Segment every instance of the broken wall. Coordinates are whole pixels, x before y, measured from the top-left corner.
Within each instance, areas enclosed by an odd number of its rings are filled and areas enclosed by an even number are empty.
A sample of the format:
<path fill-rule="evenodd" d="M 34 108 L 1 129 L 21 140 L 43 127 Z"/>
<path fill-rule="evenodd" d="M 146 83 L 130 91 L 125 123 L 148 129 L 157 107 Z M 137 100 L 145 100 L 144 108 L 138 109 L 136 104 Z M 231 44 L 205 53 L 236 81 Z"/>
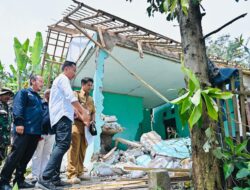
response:
<path fill-rule="evenodd" d="M 189 135 L 189 130 L 187 124 L 183 129 L 181 122 L 178 112 L 178 106 L 177 106 L 167 103 L 154 109 L 154 123 L 153 127 L 156 132 L 163 138 L 161 139 L 166 139 L 166 132 L 164 124 L 164 120 L 167 120 L 172 118 L 175 119 L 176 123 L 176 130 L 179 138 L 180 137 L 188 137 Z"/>
<path fill-rule="evenodd" d="M 142 132 L 140 127 L 139 127 L 141 122 L 143 121 L 143 99 L 144 98 L 125 95 L 106 92 L 104 92 L 104 109 L 103 114 L 108 115 L 115 115 L 118 119 L 118 123 L 124 128 L 125 128 L 123 132 L 118 134 L 114 136 L 114 138 L 119 137 L 129 140 L 134 140 L 138 139 L 138 137 Z"/>

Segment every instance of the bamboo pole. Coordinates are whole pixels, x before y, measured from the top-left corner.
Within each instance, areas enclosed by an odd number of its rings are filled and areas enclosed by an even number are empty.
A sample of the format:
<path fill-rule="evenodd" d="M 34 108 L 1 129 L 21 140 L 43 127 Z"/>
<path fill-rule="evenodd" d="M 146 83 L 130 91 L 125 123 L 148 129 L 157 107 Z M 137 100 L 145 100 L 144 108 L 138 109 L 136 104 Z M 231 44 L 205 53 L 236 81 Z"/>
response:
<path fill-rule="evenodd" d="M 130 74 L 139 81 L 147 88 L 151 90 L 153 92 L 159 97 L 166 102 L 170 102 L 167 98 L 154 88 L 145 81 L 138 75 L 132 71 L 127 67 L 120 61 L 108 50 L 103 48 L 103 47 L 100 43 L 95 40 L 85 31 L 80 27 L 78 26 L 77 22 L 73 21 L 70 19 L 66 17 L 63 19 L 74 26 L 87 37 L 99 47 L 104 51 L 111 57 L 122 67 Z"/>
<path fill-rule="evenodd" d="M 245 95 L 240 95 L 240 106 L 242 121 L 242 132 L 243 140 L 246 139 L 246 115 L 245 100 L 246 99 Z M 243 75 L 242 70 L 239 70 L 240 87 L 240 91 L 244 91 L 243 79 Z"/>
<path fill-rule="evenodd" d="M 228 100 L 225 100 L 226 108 L 226 117 L 227 115 L 228 128 L 229 136 L 232 136 L 232 124 L 231 115 L 229 114 L 231 114 L 229 105 Z M 226 88 L 224 84 L 223 87 L 224 92 Z"/>
<path fill-rule="evenodd" d="M 50 39 L 51 29 L 48 30 L 47 38 L 45 44 L 43 57 L 42 64 L 41 72 L 41 76 L 43 76 L 44 68 L 46 59 L 46 55 L 48 47 L 49 39 Z"/>
<path fill-rule="evenodd" d="M 225 144 L 224 140 L 225 136 L 225 133 L 224 129 L 225 131 L 223 119 L 222 117 L 223 109 L 219 99 L 216 99 L 217 105 L 219 109 L 219 116 L 218 114 L 219 118 L 220 132 L 219 134 L 222 136 L 220 138 L 221 142 L 220 142 L 222 147 L 225 147 Z"/>
<path fill-rule="evenodd" d="M 50 86 L 50 83 L 51 77 L 53 70 L 53 66 L 54 62 L 51 62 L 50 69 L 48 77 L 47 88 L 51 87 Z M 54 51 L 53 54 L 52 61 L 55 61 L 54 58 L 55 60 L 55 56 L 57 47 L 58 41 L 60 34 L 59 32 L 57 35 L 57 39 L 55 45 Z"/>
<path fill-rule="evenodd" d="M 238 110 L 238 109 L 236 95 L 232 95 L 234 96 L 232 98 L 234 111 L 235 123 L 236 139 L 239 144 L 240 140 L 239 125 Z M 231 90 L 234 91 L 235 91 L 235 79 L 233 76 L 230 81 L 231 83 Z"/>

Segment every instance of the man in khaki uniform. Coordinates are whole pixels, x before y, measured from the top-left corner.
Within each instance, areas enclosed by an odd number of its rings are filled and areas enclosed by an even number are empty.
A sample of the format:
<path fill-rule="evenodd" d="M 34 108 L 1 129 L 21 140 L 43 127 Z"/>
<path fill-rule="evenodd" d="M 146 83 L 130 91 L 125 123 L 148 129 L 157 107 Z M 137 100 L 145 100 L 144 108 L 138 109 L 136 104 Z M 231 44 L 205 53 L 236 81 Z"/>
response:
<path fill-rule="evenodd" d="M 72 127 L 72 139 L 69 151 L 68 152 L 68 158 L 67 175 L 69 180 L 68 181 L 69 183 L 74 184 L 80 183 L 80 179 L 84 179 L 84 168 L 83 164 L 87 147 L 87 142 L 85 136 L 85 127 L 89 127 L 85 125 L 84 125 L 82 121 L 76 118 Z M 93 86 L 93 79 L 91 78 L 85 77 L 85 78 L 81 80 L 81 83 L 82 87 L 80 91 L 75 91 L 75 94 L 82 107 L 86 109 L 90 116 L 90 123 L 95 122 L 95 108 L 94 103 L 92 98 L 89 94 Z"/>

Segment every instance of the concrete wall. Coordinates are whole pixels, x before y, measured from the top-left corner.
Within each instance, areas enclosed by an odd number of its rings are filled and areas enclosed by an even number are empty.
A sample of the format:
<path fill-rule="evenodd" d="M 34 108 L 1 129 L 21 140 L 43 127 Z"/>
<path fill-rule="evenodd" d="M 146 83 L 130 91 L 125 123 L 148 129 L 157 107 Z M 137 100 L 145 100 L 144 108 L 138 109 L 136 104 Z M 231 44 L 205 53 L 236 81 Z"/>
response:
<path fill-rule="evenodd" d="M 165 104 L 163 105 L 158 107 L 154 109 L 154 123 L 153 127 L 156 132 L 164 139 L 166 139 L 166 132 L 165 127 L 163 121 L 169 119 L 174 118 L 176 122 L 177 132 L 178 136 L 181 137 L 185 137 L 189 136 L 189 130 L 187 125 L 183 127 L 181 123 L 181 121 L 178 114 L 178 106 L 173 105 L 169 104 Z"/>
<path fill-rule="evenodd" d="M 141 133 L 142 133 L 141 124 L 143 120 L 143 99 L 139 97 L 135 97 L 126 95 L 104 92 L 104 109 L 103 113 L 107 115 L 115 115 L 118 119 L 118 124 L 119 122 L 123 128 L 124 126 L 125 130 L 121 133 L 120 133 L 114 136 L 124 138 L 128 140 L 133 140 L 137 139 L 138 140 Z"/>

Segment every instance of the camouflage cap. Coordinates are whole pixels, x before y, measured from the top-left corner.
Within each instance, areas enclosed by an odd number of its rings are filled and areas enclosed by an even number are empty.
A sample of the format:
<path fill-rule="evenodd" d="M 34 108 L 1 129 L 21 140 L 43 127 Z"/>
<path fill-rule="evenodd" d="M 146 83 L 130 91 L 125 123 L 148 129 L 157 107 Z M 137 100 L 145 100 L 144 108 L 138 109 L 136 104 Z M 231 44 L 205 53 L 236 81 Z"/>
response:
<path fill-rule="evenodd" d="M 0 96 L 3 95 L 8 94 L 9 93 L 12 97 L 14 94 L 11 89 L 4 87 L 0 90 Z"/>

